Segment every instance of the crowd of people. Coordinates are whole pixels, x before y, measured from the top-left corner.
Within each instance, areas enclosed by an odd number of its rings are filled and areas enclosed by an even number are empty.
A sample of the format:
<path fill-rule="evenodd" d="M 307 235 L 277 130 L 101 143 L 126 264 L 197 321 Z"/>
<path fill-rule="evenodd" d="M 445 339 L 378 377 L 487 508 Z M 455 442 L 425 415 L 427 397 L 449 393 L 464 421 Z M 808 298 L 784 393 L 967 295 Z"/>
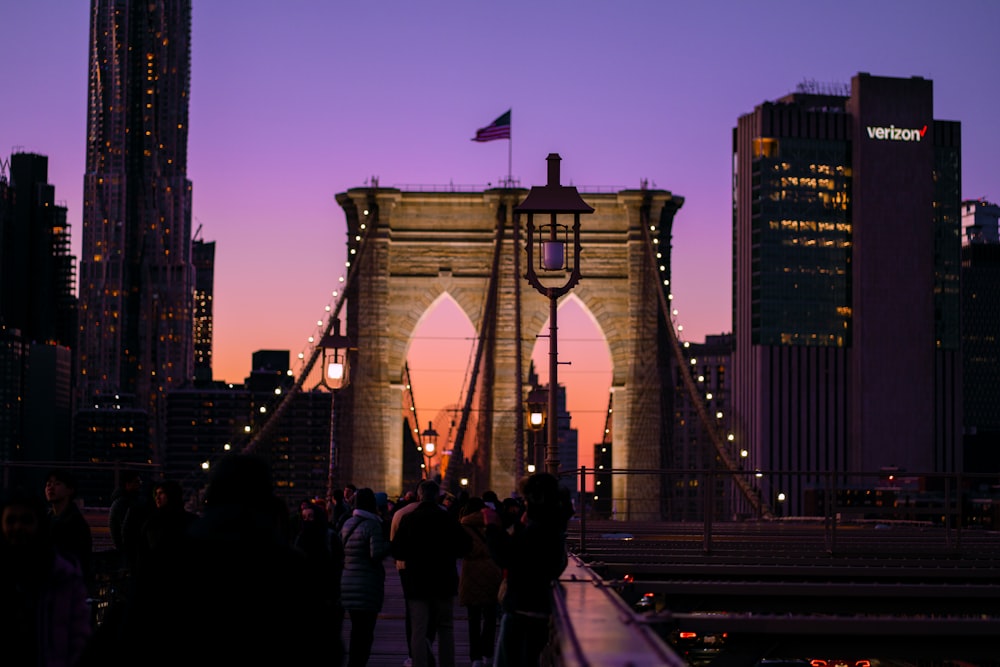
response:
<path fill-rule="evenodd" d="M 41 495 L 14 489 L 3 495 L 0 543 L 0 613 L 5 665 L 60 665 L 191 664 L 194 655 L 199 663 L 310 664 L 365 666 L 371 657 L 377 622 L 384 603 L 386 558 L 394 561 L 405 598 L 407 666 L 470 664 L 474 667 L 538 665 L 549 636 L 551 587 L 566 565 L 565 530 L 572 511 L 568 495 L 551 475 L 540 473 L 523 479 L 518 492 L 502 501 L 492 490 L 477 496 L 447 494 L 431 479 L 399 498 L 350 484 L 323 497 L 304 498 L 292 511 L 275 495 L 269 466 L 259 457 L 232 454 L 216 465 L 199 512 L 186 510 L 181 485 L 165 479 L 148 486 L 138 473 L 125 474 L 113 497 L 108 524 L 123 585 L 99 624 L 93 621 L 94 571 L 91 531 L 75 499 L 76 481 L 68 471 L 52 470 Z M 468 632 L 469 659 L 456 655 L 455 632 Z M 455 601 L 467 610 L 468 628 L 455 628 Z M 344 643 L 343 620 L 350 619 L 350 634 Z"/>

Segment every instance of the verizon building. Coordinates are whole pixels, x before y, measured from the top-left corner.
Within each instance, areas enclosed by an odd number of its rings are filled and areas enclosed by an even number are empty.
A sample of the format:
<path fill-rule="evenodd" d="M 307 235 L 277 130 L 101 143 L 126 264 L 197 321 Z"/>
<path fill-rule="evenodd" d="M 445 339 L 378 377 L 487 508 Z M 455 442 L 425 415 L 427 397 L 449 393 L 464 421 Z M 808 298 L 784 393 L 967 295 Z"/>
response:
<path fill-rule="evenodd" d="M 734 432 L 752 467 L 765 473 L 758 481 L 763 500 L 772 503 L 783 492 L 790 512 L 795 512 L 805 487 L 815 486 L 820 476 L 766 474 L 786 472 L 873 472 L 895 468 L 912 472 L 961 470 L 960 274 L 960 123 L 933 119 L 933 86 L 930 80 L 878 77 L 860 73 L 841 91 L 808 86 L 741 117 L 733 134 L 733 325 L 736 338 L 733 371 Z M 874 487 L 877 478 L 851 477 Z"/>

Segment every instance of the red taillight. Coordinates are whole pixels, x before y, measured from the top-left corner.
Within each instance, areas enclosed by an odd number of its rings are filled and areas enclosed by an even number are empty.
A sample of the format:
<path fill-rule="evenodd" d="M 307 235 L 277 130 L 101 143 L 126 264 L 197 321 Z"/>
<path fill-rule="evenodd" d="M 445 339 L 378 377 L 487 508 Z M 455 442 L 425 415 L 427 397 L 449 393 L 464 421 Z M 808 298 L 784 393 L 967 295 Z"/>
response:
<path fill-rule="evenodd" d="M 859 660 L 855 662 L 855 667 L 871 667 L 871 663 L 870 660 Z"/>
<path fill-rule="evenodd" d="M 679 634 L 679 638 L 684 639 L 693 639 L 697 637 L 697 633 L 688 631 L 681 631 Z"/>
<path fill-rule="evenodd" d="M 827 667 L 827 661 L 818 659 L 814 659 L 809 662 L 812 667 Z"/>

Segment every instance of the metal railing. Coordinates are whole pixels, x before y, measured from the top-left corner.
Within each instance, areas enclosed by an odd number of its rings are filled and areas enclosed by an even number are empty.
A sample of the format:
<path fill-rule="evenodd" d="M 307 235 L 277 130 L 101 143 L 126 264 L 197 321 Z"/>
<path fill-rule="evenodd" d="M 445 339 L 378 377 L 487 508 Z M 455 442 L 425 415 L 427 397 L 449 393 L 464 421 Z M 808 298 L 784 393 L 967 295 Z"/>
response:
<path fill-rule="evenodd" d="M 990 474 L 888 471 L 860 472 L 687 470 L 666 469 L 654 470 L 593 469 L 582 466 L 577 472 L 561 474 L 564 484 L 572 478 L 578 492 L 575 521 L 582 549 L 590 535 L 598 533 L 641 529 L 646 524 L 654 531 L 665 522 L 699 527 L 707 550 L 711 545 L 713 534 L 722 526 L 763 524 L 768 525 L 797 524 L 814 526 L 829 551 L 836 549 L 838 534 L 845 528 L 863 526 L 878 529 L 900 526 L 933 529 L 933 539 L 950 547 L 958 547 L 969 530 L 1000 530 L 1000 489 L 998 475 Z M 748 503 L 737 481 L 761 496 L 762 502 Z M 643 488 L 648 491 L 641 496 L 622 494 L 621 489 Z M 764 514 L 758 508 L 769 505 L 774 511 Z M 648 489 L 655 489 L 654 497 L 649 497 Z"/>

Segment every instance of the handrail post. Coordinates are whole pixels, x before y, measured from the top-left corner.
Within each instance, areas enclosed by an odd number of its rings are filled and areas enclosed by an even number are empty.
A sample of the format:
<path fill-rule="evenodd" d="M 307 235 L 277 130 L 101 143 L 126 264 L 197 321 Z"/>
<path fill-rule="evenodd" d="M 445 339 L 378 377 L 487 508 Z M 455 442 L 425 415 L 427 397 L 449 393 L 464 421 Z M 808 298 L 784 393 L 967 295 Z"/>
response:
<path fill-rule="evenodd" d="M 583 555 L 586 553 L 586 518 L 587 513 L 586 474 L 586 466 L 581 466 L 580 471 L 580 478 L 579 495 L 581 500 L 580 505 L 580 513 L 579 544 L 580 554 Z M 595 471 L 595 480 L 596 478 L 596 469 Z"/>
<path fill-rule="evenodd" d="M 951 530 L 952 524 L 951 495 L 952 477 L 949 475 L 945 477 L 944 502 L 945 527 L 946 541 L 947 548 L 952 548 L 952 539 Z"/>
<path fill-rule="evenodd" d="M 826 497 L 827 513 L 829 529 L 829 551 L 831 554 L 835 552 L 836 539 L 837 519 L 835 511 L 836 505 L 835 501 L 836 495 L 833 472 L 829 471 L 827 475 L 827 488 Z"/>
<path fill-rule="evenodd" d="M 703 548 L 703 553 L 708 554 L 711 550 L 712 515 L 714 510 L 713 506 L 714 496 L 714 470 L 710 469 L 706 471 L 707 482 L 703 491 L 704 496 L 703 509 L 704 513 Z"/>
<path fill-rule="evenodd" d="M 959 550 L 961 546 L 962 530 L 964 521 L 963 512 L 964 505 L 963 500 L 963 493 L 962 472 L 956 472 L 956 501 L 957 505 L 956 510 L 956 546 Z"/>
<path fill-rule="evenodd" d="M 831 537 L 832 527 L 832 517 L 830 495 L 832 483 L 831 478 L 832 473 L 828 470 L 824 476 L 824 501 L 823 505 L 824 525 L 824 541 L 828 552 L 832 551 Z"/>

